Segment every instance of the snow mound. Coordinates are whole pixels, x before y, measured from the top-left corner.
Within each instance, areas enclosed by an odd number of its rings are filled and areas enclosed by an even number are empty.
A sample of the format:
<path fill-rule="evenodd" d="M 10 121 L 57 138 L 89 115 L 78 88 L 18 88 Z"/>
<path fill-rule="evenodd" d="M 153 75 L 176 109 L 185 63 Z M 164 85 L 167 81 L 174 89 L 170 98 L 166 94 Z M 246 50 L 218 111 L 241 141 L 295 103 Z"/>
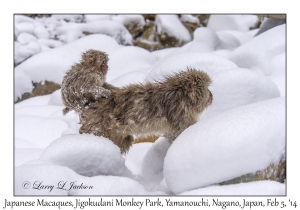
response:
<path fill-rule="evenodd" d="M 108 61 L 109 70 L 106 77 L 108 82 L 126 73 L 133 72 L 133 71 L 144 72 L 148 71 L 155 63 L 156 62 L 155 58 L 151 53 L 146 50 L 145 49 L 133 46 L 129 46 L 127 47 L 123 47 L 115 51 L 109 55 L 109 63 Z"/>
<path fill-rule="evenodd" d="M 14 143 L 15 148 L 37 148 L 38 146 L 26 140 L 19 138 L 14 138 L 14 141 L 15 145 Z"/>
<path fill-rule="evenodd" d="M 235 64 L 229 60 L 223 57 L 209 53 L 189 52 L 185 53 L 179 53 L 166 58 L 154 66 L 147 76 L 146 80 L 151 82 L 157 80 L 162 80 L 168 75 L 176 73 L 180 71 L 187 70 L 187 67 L 194 68 L 198 70 L 202 70 L 206 72 L 211 75 L 212 74 L 223 70 L 237 68 Z"/>
<path fill-rule="evenodd" d="M 104 176 L 97 176 L 95 177 L 89 177 L 91 178 L 82 177 L 82 179 L 78 179 L 78 183 L 84 182 L 83 183 L 90 186 L 93 186 L 93 189 L 85 190 L 81 190 L 73 189 L 70 191 L 70 195 L 132 195 L 130 196 L 137 195 L 147 195 L 156 194 L 146 191 L 142 185 L 135 181 L 126 177 Z"/>
<path fill-rule="evenodd" d="M 61 93 L 61 89 L 59 89 L 55 91 L 50 95 L 50 98 L 48 104 L 49 105 L 64 106 L 63 102 L 62 101 Z"/>
<path fill-rule="evenodd" d="M 275 181 L 259 181 L 255 182 L 243 183 L 238 184 L 221 186 L 212 186 L 194 190 L 184 192 L 179 195 L 232 195 L 230 196 L 236 195 L 240 196 L 241 195 L 263 195 L 267 196 L 282 195 L 286 195 L 285 191 L 286 189 L 285 185 Z"/>
<path fill-rule="evenodd" d="M 118 87 L 122 87 L 127 85 L 139 83 L 143 83 L 147 75 L 147 73 L 145 72 L 141 72 L 136 71 L 132 72 L 126 73 L 113 79 L 110 81 L 109 82 L 110 84 L 115 86 Z"/>
<path fill-rule="evenodd" d="M 199 122 L 191 126 L 181 133 L 169 149 L 164 162 L 164 175 L 167 183 L 171 191 L 175 193 L 181 193 L 185 191 L 199 188 L 222 182 L 249 173 L 255 173 L 256 171 L 265 169 L 271 163 L 278 163 L 281 158 L 285 155 L 285 98 L 276 98 L 255 103 L 225 112 L 216 116 Z"/>
<path fill-rule="evenodd" d="M 91 35 L 75 41 L 72 43 L 47 51 L 37 54 L 28 59 L 19 65 L 15 69 L 15 101 L 19 97 L 26 92 L 31 92 L 33 88 L 32 82 L 51 81 L 60 84 L 64 75 L 64 73 L 68 70 L 70 66 L 79 61 L 82 53 L 89 49 L 94 49 L 104 51 L 109 54 L 113 51 L 120 47 L 115 40 L 105 35 Z"/>
<path fill-rule="evenodd" d="M 215 31 L 219 31 L 230 30 L 240 31 L 244 32 L 249 30 L 251 26 L 252 28 L 258 21 L 258 17 L 255 15 L 210 15 L 209 22 L 208 20 L 207 28 L 209 28 Z"/>
<path fill-rule="evenodd" d="M 15 137 L 23 139 L 28 141 L 36 145 L 41 148 L 45 148 L 46 147 L 53 141 L 61 136 L 62 132 L 68 128 L 68 124 L 65 122 L 60 120 L 54 119 L 50 119 L 42 117 L 36 116 L 20 116 L 15 119 Z"/>
<path fill-rule="evenodd" d="M 171 144 L 165 138 L 161 137 L 160 138 L 156 140 L 148 150 L 144 157 L 142 164 L 142 177 L 141 182 L 146 188 L 147 189 L 153 191 L 157 190 L 158 184 L 162 181 L 163 177 L 163 175 L 164 159 L 169 148 Z"/>
<path fill-rule="evenodd" d="M 26 161 L 34 160 L 39 158 L 43 151 L 43 149 L 33 148 L 16 148 L 15 151 L 15 167 L 18 166 L 23 165 L 21 164 L 28 162 Z"/>
<path fill-rule="evenodd" d="M 109 175 L 114 175 L 118 176 L 122 175 L 125 168 L 125 159 L 121 156 L 119 148 L 111 141 L 103 137 L 98 137 L 93 135 L 87 134 L 78 135 L 72 134 L 74 135 L 66 135 L 52 142 L 44 151 L 39 160 L 47 161 L 57 165 L 65 166 L 72 169 L 79 174 L 86 176 Z"/>
<path fill-rule="evenodd" d="M 177 16 L 178 15 L 156 15 L 155 22 L 157 28 L 157 32 L 163 34 L 161 33 L 166 33 L 170 36 L 176 37 L 179 41 L 181 41 L 186 42 L 191 41 L 191 36 L 188 30 L 181 22 Z"/>
<path fill-rule="evenodd" d="M 210 89 L 213 95 L 213 102 L 202 114 L 200 118 L 201 119 L 207 118 L 231 109 L 235 108 L 252 103 L 278 97 L 280 96 L 279 91 L 276 85 L 268 78 L 260 74 L 247 69 L 242 69 L 238 68 L 238 69 L 225 70 L 217 73 L 212 76 L 212 84 L 209 89 Z"/>
<path fill-rule="evenodd" d="M 101 20 L 111 20 L 112 15 L 84 15 L 85 19 L 85 22 L 89 23 L 90 22 Z"/>
<path fill-rule="evenodd" d="M 122 23 L 124 25 L 132 24 L 136 24 L 137 27 L 143 27 L 145 25 L 145 21 L 143 16 L 141 15 L 119 15 L 115 16 L 112 16 L 111 19 L 118 22 Z"/>
<path fill-rule="evenodd" d="M 141 175 L 142 173 L 142 167 L 143 159 L 149 148 L 151 147 L 152 143 L 151 143 L 145 142 L 147 143 L 143 143 L 133 144 L 128 153 L 126 156 L 126 159 L 125 164 L 132 173 L 132 174 L 137 175 Z"/>
<path fill-rule="evenodd" d="M 273 70 L 269 68 L 270 64 L 272 60 L 275 56 L 285 52 L 286 44 L 285 33 L 286 33 L 285 29 L 286 25 L 285 24 L 273 28 L 255 37 L 233 51 L 228 57 L 232 61 L 242 68 L 247 68 L 256 71 L 261 71 L 264 75 L 269 76 L 271 75 Z"/>
<path fill-rule="evenodd" d="M 240 42 L 242 44 L 246 43 L 248 41 L 253 38 L 253 35 L 249 34 L 249 33 L 237 31 L 231 30 L 225 30 L 227 31 L 222 31 L 222 33 L 225 33 L 230 34 L 236 37 Z"/>
<path fill-rule="evenodd" d="M 47 118 L 48 117 L 55 112 L 59 110 L 62 114 L 62 111 L 63 107 L 59 106 L 40 105 L 39 105 L 35 106 L 31 106 L 18 108 L 15 109 L 15 114 L 16 118 L 20 116 L 38 116 Z"/>
<path fill-rule="evenodd" d="M 269 67 L 270 69 L 269 71 L 273 73 L 270 75 L 270 79 L 276 84 L 279 89 L 280 92 L 280 96 L 285 96 L 286 88 L 286 56 L 285 52 L 274 57 L 271 61 L 271 63 Z"/>
<path fill-rule="evenodd" d="M 86 32 L 94 34 L 105 34 L 109 36 L 114 38 L 119 44 L 126 45 L 132 45 L 132 36 L 129 32 L 124 25 L 116 21 L 108 20 L 101 20 L 99 21 L 95 21 L 87 23 L 70 23 L 66 25 L 61 26 L 56 28 L 56 33 L 59 39 L 60 40 L 66 43 L 69 43 L 74 41 L 85 36 L 87 36 L 83 33 Z"/>
<path fill-rule="evenodd" d="M 42 96 L 36 96 L 14 104 L 16 110 L 18 108 L 24 107 L 43 105 L 47 105 L 50 98 L 50 95 L 44 95 Z"/>
<path fill-rule="evenodd" d="M 78 179 L 78 175 L 72 170 L 66 167 L 48 164 L 25 164 L 15 168 L 15 195 L 68 195 L 68 190 L 57 189 L 58 186 L 62 186 L 65 181 L 71 182 Z M 52 190 L 50 186 L 53 186 Z"/>

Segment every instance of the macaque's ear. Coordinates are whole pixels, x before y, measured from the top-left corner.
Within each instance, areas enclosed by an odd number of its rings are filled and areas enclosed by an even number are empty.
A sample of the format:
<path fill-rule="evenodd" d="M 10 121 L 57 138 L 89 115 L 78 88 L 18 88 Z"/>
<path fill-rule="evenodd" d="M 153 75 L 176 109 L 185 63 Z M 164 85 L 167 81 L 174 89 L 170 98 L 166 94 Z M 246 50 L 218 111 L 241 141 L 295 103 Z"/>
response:
<path fill-rule="evenodd" d="M 189 91 L 193 91 L 194 90 L 193 83 L 191 82 L 187 82 L 186 85 L 186 90 Z"/>
<path fill-rule="evenodd" d="M 88 66 L 92 66 L 92 65 L 94 61 L 94 59 L 93 58 L 89 58 L 88 61 Z"/>

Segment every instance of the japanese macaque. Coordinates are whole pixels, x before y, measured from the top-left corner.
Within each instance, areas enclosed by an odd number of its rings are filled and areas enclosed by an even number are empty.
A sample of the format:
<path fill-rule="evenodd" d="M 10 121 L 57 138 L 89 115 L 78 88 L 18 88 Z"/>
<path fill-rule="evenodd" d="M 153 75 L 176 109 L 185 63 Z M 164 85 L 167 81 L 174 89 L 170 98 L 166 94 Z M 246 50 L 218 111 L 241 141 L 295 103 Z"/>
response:
<path fill-rule="evenodd" d="M 211 80 L 207 73 L 193 69 L 189 69 L 186 71 L 182 71 L 176 74 L 167 77 L 161 82 L 129 85 L 121 88 L 115 88 L 111 89 L 111 96 L 107 99 L 93 102 L 81 113 L 82 124 L 79 133 L 90 133 L 99 136 L 103 136 L 113 141 L 116 145 L 120 147 L 121 153 L 126 153 L 129 149 L 134 139 L 133 136 L 145 135 L 149 134 L 162 135 L 172 143 L 181 132 L 197 121 L 198 115 L 202 113 L 212 102 L 213 98 L 212 94 L 208 88 L 211 82 Z"/>
<path fill-rule="evenodd" d="M 90 49 L 83 53 L 81 57 L 81 61 L 72 65 L 70 69 L 66 73 L 63 79 L 61 87 L 61 92 L 63 104 L 67 107 L 63 111 L 64 115 L 70 111 L 70 110 L 74 110 L 77 114 L 81 113 L 84 107 L 88 106 L 90 102 L 99 101 L 102 97 L 107 98 L 110 96 L 110 90 L 104 88 L 103 86 L 106 80 L 106 76 L 108 69 L 108 55 L 104 52 Z"/>

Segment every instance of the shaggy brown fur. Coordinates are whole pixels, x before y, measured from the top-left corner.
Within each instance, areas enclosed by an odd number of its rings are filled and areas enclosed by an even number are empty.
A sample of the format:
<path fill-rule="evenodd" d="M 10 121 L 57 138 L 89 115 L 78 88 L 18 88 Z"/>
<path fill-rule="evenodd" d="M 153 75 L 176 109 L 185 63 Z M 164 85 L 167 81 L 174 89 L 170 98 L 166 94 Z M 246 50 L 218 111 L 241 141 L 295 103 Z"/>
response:
<path fill-rule="evenodd" d="M 173 76 L 169 76 L 162 82 L 129 85 L 122 88 L 116 88 L 112 90 L 110 98 L 92 103 L 82 111 L 82 125 L 80 129 L 80 133 L 91 133 L 95 135 L 107 137 L 120 147 L 122 153 L 127 152 L 133 141 L 133 135 L 142 135 L 149 134 L 164 135 L 171 143 L 185 129 L 197 121 L 197 117 L 206 107 L 212 103 L 212 95 L 208 88 L 211 82 L 210 78 L 205 72 L 192 69 L 188 69 L 187 71 L 183 71 Z"/>
<path fill-rule="evenodd" d="M 108 98 L 110 95 L 110 91 L 102 87 L 104 85 L 106 78 L 106 74 L 108 70 L 107 61 L 108 63 L 108 55 L 104 52 L 99 51 L 95 50 L 88 50 L 82 54 L 82 57 L 80 62 L 73 65 L 63 78 L 61 87 L 62 99 L 63 102 L 66 107 L 63 111 L 64 115 L 73 109 L 76 113 L 80 114 L 83 108 L 91 102 L 98 100 L 102 97 Z"/>

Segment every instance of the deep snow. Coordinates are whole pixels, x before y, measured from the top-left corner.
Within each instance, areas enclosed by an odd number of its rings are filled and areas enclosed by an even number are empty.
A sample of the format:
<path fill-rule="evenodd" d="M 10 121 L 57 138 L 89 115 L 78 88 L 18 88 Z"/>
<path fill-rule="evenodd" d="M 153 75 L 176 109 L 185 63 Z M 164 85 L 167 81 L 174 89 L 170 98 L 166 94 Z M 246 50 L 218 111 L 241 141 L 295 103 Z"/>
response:
<path fill-rule="evenodd" d="M 249 27 L 255 23 L 254 17 L 245 15 L 242 19 L 230 16 L 225 18 L 213 17 L 207 28 L 198 28 L 194 33 L 193 39 L 185 35 L 185 30 L 178 26 L 178 37 L 189 42 L 182 47 L 173 48 L 150 52 L 137 47 L 120 45 L 112 35 L 122 29 L 110 27 L 109 20 L 122 25 L 131 18 L 143 25 L 139 17 L 94 16 L 90 15 L 84 17 L 87 23 L 83 26 L 77 25 L 80 17 L 68 15 L 42 19 L 38 21 L 22 16 L 15 17 L 17 40 L 15 58 L 20 62 L 24 57 L 29 58 L 15 68 L 15 100 L 23 94 L 32 90 L 32 82 L 52 81 L 60 84 L 63 76 L 70 66 L 79 59 L 81 53 L 90 48 L 105 51 L 109 54 L 109 69 L 107 77 L 108 82 L 119 87 L 137 82 L 161 80 L 164 76 L 191 68 L 206 71 L 212 78 L 211 90 L 214 95 L 214 102 L 199 118 L 199 122 L 185 130 L 171 146 L 163 137 L 153 143 L 140 143 L 132 146 L 127 155 L 121 157 L 117 147 L 106 138 L 79 134 L 78 116 L 73 112 L 63 116 L 61 111 L 63 107 L 59 90 L 49 95 L 35 97 L 15 104 L 15 191 L 17 195 L 161 195 L 167 194 L 194 195 L 285 195 L 285 184 L 268 181 L 222 186 L 216 184 L 241 175 L 261 170 L 285 156 L 285 97 L 285 79 L 285 25 L 274 28 L 254 38 L 255 31 L 249 31 Z M 23 189 L 22 184 L 25 180 L 33 183 L 37 180 L 43 180 L 45 184 L 56 184 L 63 180 L 76 180 L 77 184 L 94 185 L 92 190 L 67 190 L 59 189 L 47 190 Z M 174 33 L 173 17 L 165 17 L 161 15 L 158 20 L 162 30 Z M 81 34 L 83 29 L 95 30 L 100 23 L 104 24 L 106 30 L 110 36 L 99 34 L 86 36 Z M 53 42 L 49 39 L 58 34 L 59 39 Z M 182 19 L 190 19 L 190 16 L 183 16 Z M 126 33 L 120 37 L 126 40 Z"/>

